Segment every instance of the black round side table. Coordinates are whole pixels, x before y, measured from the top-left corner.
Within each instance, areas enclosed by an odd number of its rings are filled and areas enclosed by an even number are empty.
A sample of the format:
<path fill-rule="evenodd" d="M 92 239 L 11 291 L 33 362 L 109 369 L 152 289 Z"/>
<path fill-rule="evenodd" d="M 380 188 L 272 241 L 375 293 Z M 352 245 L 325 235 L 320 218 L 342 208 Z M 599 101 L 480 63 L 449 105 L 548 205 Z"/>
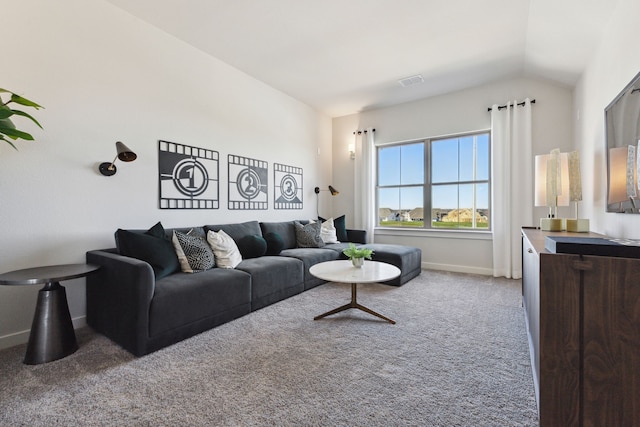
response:
<path fill-rule="evenodd" d="M 25 364 L 32 365 L 44 363 L 60 359 L 73 353 L 78 349 L 76 338 L 68 306 L 65 288 L 58 282 L 67 280 L 84 277 L 98 270 L 100 266 L 88 264 L 66 264 L 23 269 L 0 274 L 0 285 L 6 285 L 13 286 L 24 285 L 45 284 L 39 292 L 26 352 L 24 360 Z"/>

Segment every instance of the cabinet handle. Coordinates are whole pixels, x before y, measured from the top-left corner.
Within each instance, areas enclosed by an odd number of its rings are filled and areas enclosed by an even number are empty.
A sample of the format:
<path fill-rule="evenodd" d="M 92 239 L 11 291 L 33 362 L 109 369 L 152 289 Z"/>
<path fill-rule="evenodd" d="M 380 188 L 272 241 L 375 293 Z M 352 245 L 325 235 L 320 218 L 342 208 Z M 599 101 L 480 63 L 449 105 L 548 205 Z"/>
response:
<path fill-rule="evenodd" d="M 530 247 L 529 249 L 527 249 L 528 254 L 529 253 L 533 253 L 533 251 Z"/>
<path fill-rule="evenodd" d="M 573 261 L 572 266 L 574 269 L 578 270 L 589 271 L 593 269 L 593 264 L 589 261 Z"/>

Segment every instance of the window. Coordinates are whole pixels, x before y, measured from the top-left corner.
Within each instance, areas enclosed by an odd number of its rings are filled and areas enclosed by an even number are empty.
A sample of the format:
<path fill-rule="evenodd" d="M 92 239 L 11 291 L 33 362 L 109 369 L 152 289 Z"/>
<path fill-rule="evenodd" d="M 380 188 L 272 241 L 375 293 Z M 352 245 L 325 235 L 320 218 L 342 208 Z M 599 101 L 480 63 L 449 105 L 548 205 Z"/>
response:
<path fill-rule="evenodd" d="M 490 140 L 488 132 L 482 132 L 378 147 L 377 196 L 378 225 L 386 227 L 441 229 L 490 229 Z"/>

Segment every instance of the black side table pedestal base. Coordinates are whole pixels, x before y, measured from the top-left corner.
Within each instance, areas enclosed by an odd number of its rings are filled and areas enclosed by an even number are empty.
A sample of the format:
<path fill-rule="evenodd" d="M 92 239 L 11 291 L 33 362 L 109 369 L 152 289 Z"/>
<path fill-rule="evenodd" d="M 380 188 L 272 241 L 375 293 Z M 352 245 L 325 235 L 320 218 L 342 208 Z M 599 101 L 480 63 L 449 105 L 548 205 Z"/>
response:
<path fill-rule="evenodd" d="M 49 282 L 38 293 L 38 297 L 27 348 L 24 360 L 25 364 L 32 365 L 44 363 L 60 359 L 73 353 L 78 349 L 76 338 L 68 306 L 65 288 L 57 282 Z"/>

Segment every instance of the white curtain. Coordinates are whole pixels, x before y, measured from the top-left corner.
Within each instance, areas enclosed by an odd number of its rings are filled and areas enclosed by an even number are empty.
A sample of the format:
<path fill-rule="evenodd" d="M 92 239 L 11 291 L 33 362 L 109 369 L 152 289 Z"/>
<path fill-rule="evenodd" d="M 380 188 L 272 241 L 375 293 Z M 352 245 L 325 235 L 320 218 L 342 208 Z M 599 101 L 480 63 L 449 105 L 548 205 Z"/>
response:
<path fill-rule="evenodd" d="M 506 108 L 499 109 L 497 104 L 492 106 L 491 115 L 492 155 L 492 204 L 493 254 L 493 276 L 518 279 L 522 277 L 521 248 L 521 226 L 533 226 L 533 180 L 531 124 L 531 105 L 529 97 L 524 102 L 524 106 L 518 106 L 517 101 L 509 102 Z"/>
<path fill-rule="evenodd" d="M 355 146 L 356 150 L 354 186 L 354 212 L 355 216 L 354 221 L 356 229 L 366 230 L 367 234 L 367 243 L 373 242 L 375 221 L 375 161 L 374 130 L 370 128 L 355 133 Z"/>

